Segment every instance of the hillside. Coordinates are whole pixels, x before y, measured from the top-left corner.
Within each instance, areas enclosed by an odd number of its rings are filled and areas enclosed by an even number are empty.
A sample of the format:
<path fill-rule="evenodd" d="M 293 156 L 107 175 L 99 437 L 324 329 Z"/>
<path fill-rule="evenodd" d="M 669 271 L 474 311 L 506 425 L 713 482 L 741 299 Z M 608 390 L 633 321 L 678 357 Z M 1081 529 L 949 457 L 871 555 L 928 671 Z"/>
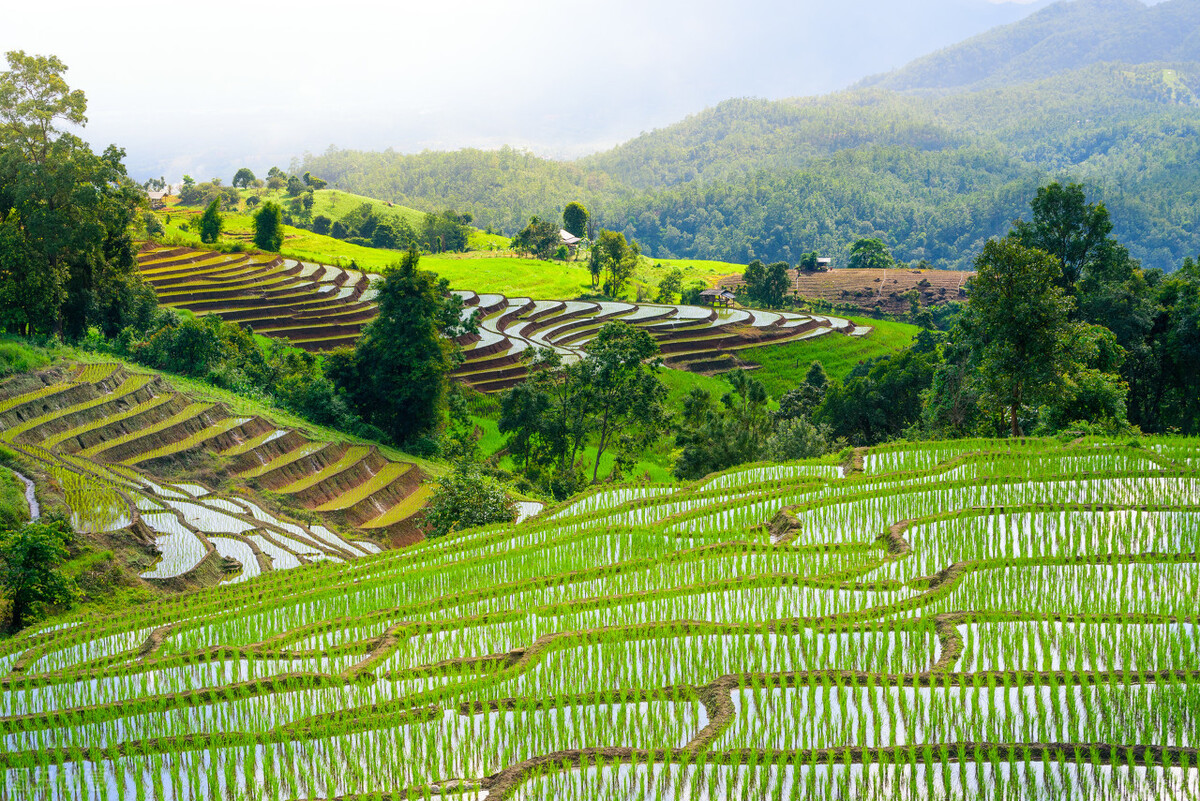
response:
<path fill-rule="evenodd" d="M 1040 79 L 1101 62 L 1133 64 L 1153 62 L 1200 62 L 1200 7 L 1192 0 L 1170 0 L 1148 6 L 1138 0 L 1074 0 L 1055 4 L 1017 22 L 997 28 L 921 58 L 892 73 L 866 79 L 860 84 L 900 91 L 920 91 L 1003 86 Z"/>
<path fill-rule="evenodd" d="M 408 459 L 392 450 L 299 422 L 286 413 L 176 377 L 119 362 L 77 361 L 87 354 L 75 354 L 41 370 L 19 374 L 0 382 L 0 437 L 8 463 L 35 483 L 41 508 L 65 507 L 79 536 L 154 588 L 175 591 L 220 583 L 236 583 L 270 570 L 286 570 L 323 560 L 343 561 L 421 538 L 416 516 L 429 496 L 426 477 L 443 469 Z"/>
<path fill-rule="evenodd" d="M 569 200 L 582 200 L 602 225 L 635 237 L 652 256 L 747 262 L 752 259 L 794 261 L 811 249 L 841 260 L 857 237 L 882 237 L 902 262 L 928 261 L 938 268 L 966 269 L 986 239 L 1005 230 L 1012 219 L 1024 215 L 1038 186 L 1054 180 L 1078 180 L 1112 212 L 1118 236 L 1145 265 L 1169 270 L 1200 250 L 1200 227 L 1193 212 L 1200 151 L 1200 10 L 1191 0 L 1172 0 L 1147 8 L 1134 0 L 1080 0 L 1056 3 L 1011 26 L 1003 27 L 886 76 L 845 91 L 812 98 L 730 100 L 610 150 L 572 162 L 558 162 L 515 151 L 402 154 L 335 151 L 305 159 L 296 169 L 311 169 L 344 188 L 429 210 L 449 203 L 474 215 L 477 223 L 515 232 L 532 215 L 555 217 Z M 941 77 L 937 92 L 919 90 L 917 73 Z M 1140 50 L 1121 44 L 1147 42 Z"/>
<path fill-rule="evenodd" d="M 1001 798 L 1029 801 L 1192 797 L 1198 780 L 1196 693 L 1200 656 L 1195 599 L 1200 580 L 1200 443 L 1163 438 L 1144 445 L 1030 440 L 932 442 L 859 452 L 847 471 L 828 461 L 748 466 L 690 484 L 606 486 L 517 526 L 486 527 L 344 564 L 328 563 L 102 614 L 82 613 L 0 643 L 4 790 L 13 799 L 302 798 L 598 799 Z"/>
<path fill-rule="evenodd" d="M 772 344 L 811 342 L 821 337 L 845 340 L 871 335 L 870 322 L 833 316 L 744 309 L 722 309 L 684 305 L 511 296 L 462 288 L 456 275 L 452 285 L 469 311 L 477 314 L 479 333 L 460 336 L 464 360 L 452 374 L 459 381 L 482 392 L 497 392 L 513 386 L 528 374 L 525 353 L 528 348 L 552 348 L 569 363 L 583 357 L 587 343 L 608 321 L 621 320 L 647 331 L 657 343 L 668 367 L 710 373 L 735 367 L 734 351 Z M 189 249 L 148 247 L 139 254 L 139 266 L 144 279 L 154 287 L 162 304 L 198 314 L 215 314 L 265 335 L 282 338 L 309 351 L 324 351 L 354 343 L 364 327 L 378 315 L 376 274 L 263 254 L 221 253 Z M 543 265 L 542 270 L 563 270 L 557 265 Z M 839 345 L 821 349 L 837 352 Z M 463 265 L 482 260 L 462 260 Z"/>

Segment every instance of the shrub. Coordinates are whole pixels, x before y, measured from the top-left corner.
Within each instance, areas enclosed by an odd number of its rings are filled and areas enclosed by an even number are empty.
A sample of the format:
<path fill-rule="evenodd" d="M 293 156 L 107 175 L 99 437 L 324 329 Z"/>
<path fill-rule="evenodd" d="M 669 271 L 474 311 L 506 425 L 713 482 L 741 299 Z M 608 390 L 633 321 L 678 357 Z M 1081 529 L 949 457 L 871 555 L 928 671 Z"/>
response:
<path fill-rule="evenodd" d="M 438 480 L 433 500 L 427 510 L 425 519 L 430 537 L 443 536 L 453 531 L 492 523 L 513 522 L 516 518 L 516 507 L 513 499 L 506 494 L 502 485 L 495 479 L 484 475 L 476 466 L 466 466 Z"/>

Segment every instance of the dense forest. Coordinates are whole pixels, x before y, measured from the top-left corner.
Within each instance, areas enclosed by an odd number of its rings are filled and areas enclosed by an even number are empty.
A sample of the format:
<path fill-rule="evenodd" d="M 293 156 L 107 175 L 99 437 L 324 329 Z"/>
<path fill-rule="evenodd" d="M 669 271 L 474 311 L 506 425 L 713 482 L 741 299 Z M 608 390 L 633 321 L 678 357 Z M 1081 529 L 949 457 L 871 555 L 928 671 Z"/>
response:
<path fill-rule="evenodd" d="M 862 237 L 880 237 L 902 262 L 928 261 L 938 268 L 966 268 L 987 238 L 1003 233 L 1036 188 L 1052 180 L 1075 180 L 1112 211 L 1120 239 L 1145 266 L 1172 269 L 1200 248 L 1195 186 L 1200 185 L 1200 54 L 1195 51 L 1196 4 L 1173 0 L 1147 8 L 1132 0 L 1087 0 L 1060 4 L 849 90 L 821 97 L 781 100 L 733 99 L 614 148 L 573 162 L 554 161 L 516 150 L 433 152 L 410 155 L 336 150 L 298 160 L 292 171 L 320 173 L 338 187 L 432 211 L 452 207 L 472 214 L 477 224 L 515 233 L 533 216 L 555 219 L 572 199 L 586 203 L 599 226 L 623 232 L 654 256 L 735 260 L 793 261 L 812 249 L 844 261 L 851 243 Z M 1133 48 L 1133 40 L 1158 46 Z"/>

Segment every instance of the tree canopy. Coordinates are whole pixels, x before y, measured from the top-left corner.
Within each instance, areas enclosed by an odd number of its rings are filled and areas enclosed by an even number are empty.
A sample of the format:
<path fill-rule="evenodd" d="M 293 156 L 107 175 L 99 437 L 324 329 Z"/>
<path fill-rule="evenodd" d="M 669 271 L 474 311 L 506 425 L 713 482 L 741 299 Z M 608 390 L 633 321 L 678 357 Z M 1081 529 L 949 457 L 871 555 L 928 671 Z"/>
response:
<path fill-rule="evenodd" d="M 254 238 L 255 245 L 264 251 L 277 252 L 281 249 L 284 238 L 282 210 L 278 204 L 268 200 L 253 216 Z"/>
<path fill-rule="evenodd" d="M 395 444 L 410 445 L 437 432 L 445 404 L 448 376 L 455 363 L 456 347 L 451 339 L 473 326 L 473 318 L 465 324 L 461 317 L 462 299 L 450 293 L 447 281 L 419 268 L 419 254 L 414 247 L 405 254 L 399 264 L 389 269 L 378 289 L 379 314 L 365 329 L 353 349 L 334 351 L 327 359 L 329 375 L 339 390 L 345 392 L 352 408 L 363 420 L 384 432 Z"/>
<path fill-rule="evenodd" d="M 68 557 L 68 545 L 73 535 L 70 525 L 61 517 L 48 516 L 44 519 L 30 522 L 14 530 L 0 531 L 0 588 L 10 604 L 9 617 L 9 629 L 18 630 L 33 622 L 50 607 L 71 602 L 77 594 L 73 582 L 62 573 L 61 567 Z"/>
<path fill-rule="evenodd" d="M 97 156 L 79 137 L 56 128 L 57 123 L 85 124 L 86 99 L 81 91 L 69 89 L 64 77 L 66 66 L 54 56 L 30 56 L 18 50 L 7 54 L 8 70 L 0 74 L 0 295 L 0 326 L 21 333 L 58 333 L 78 338 L 92 325 L 112 337 L 128 325 L 146 325 L 156 306 L 156 297 L 137 271 L 131 231 L 144 195 L 127 176 L 123 165 L 124 151 L 111 146 Z"/>
<path fill-rule="evenodd" d="M 584 205 L 576 201 L 572 201 L 565 206 L 563 214 L 563 228 L 574 236 L 586 239 L 588 223 L 590 218 L 589 212 Z"/>

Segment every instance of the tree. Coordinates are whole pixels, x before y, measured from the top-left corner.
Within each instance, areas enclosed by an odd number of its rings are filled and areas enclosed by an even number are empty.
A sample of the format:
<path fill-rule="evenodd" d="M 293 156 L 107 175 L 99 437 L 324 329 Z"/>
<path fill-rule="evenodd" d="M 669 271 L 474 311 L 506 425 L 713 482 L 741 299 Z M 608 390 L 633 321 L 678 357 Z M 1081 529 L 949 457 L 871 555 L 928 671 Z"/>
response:
<path fill-rule="evenodd" d="M 741 288 L 748 299 L 755 300 L 759 297 L 762 290 L 762 286 L 765 279 L 766 268 L 762 261 L 756 259 L 749 262 L 743 274 L 743 284 Z"/>
<path fill-rule="evenodd" d="M 332 226 L 332 221 L 328 216 L 319 214 L 314 217 L 312 221 L 312 229 L 314 233 L 325 235 L 329 234 Z"/>
<path fill-rule="evenodd" d="M 674 467 L 675 476 L 682 479 L 695 479 L 738 464 L 757 460 L 764 455 L 764 447 L 773 430 L 772 422 L 768 407 L 769 398 L 763 384 L 744 371 L 736 369 L 727 375 L 733 388 L 721 398 L 721 408 L 715 405 L 709 392 L 696 386 L 683 400 L 683 416 L 677 426 L 676 445 L 680 452 Z"/>
<path fill-rule="evenodd" d="M 559 487 L 571 489 L 578 456 L 589 442 L 597 448 L 591 481 L 599 480 L 599 466 L 605 453 L 615 446 L 622 459 L 636 453 L 658 437 L 666 425 L 665 408 L 666 389 L 658 376 L 658 363 L 647 363 L 657 352 L 657 346 L 647 332 L 616 321 L 606 324 L 589 344 L 586 356 L 575 364 L 564 366 L 555 352 L 547 350 L 537 352 L 531 366 L 531 376 L 501 397 L 500 431 L 508 435 L 507 449 L 517 460 L 523 460 L 527 471 L 553 466 Z"/>
<path fill-rule="evenodd" d="M 206 208 L 199 221 L 199 233 L 201 241 L 206 244 L 213 244 L 219 239 L 223 225 L 223 221 L 219 212 L 220 200 L 214 199 Z"/>
<path fill-rule="evenodd" d="M 759 293 L 759 300 L 769 308 L 777 308 L 784 305 L 788 289 L 791 287 L 791 280 L 788 275 L 789 265 L 785 262 L 778 262 L 769 265 L 766 269 Z"/>
<path fill-rule="evenodd" d="M 802 417 L 811 417 L 824 399 L 829 383 L 828 377 L 820 361 L 813 361 L 802 383 L 796 388 L 785 393 L 779 400 L 779 408 L 775 415 L 777 420 L 795 419 Z"/>
<path fill-rule="evenodd" d="M 301 179 L 293 175 L 287 178 L 286 182 L 287 194 L 293 196 L 298 196 L 306 191 L 307 185 Z"/>
<path fill-rule="evenodd" d="M 262 205 L 261 209 L 254 214 L 253 220 L 255 245 L 263 250 L 271 252 L 278 252 L 282 245 L 284 237 L 281 207 L 276 203 L 268 201 Z"/>
<path fill-rule="evenodd" d="M 144 198 L 142 190 L 126 176 L 123 151 L 113 146 L 95 155 L 78 136 L 55 129 L 58 122 L 85 124 L 86 101 L 82 92 L 70 90 L 63 77 L 66 67 L 56 57 L 28 56 L 18 50 L 7 54 L 9 70 L 0 74 L 0 237 L 5 243 L 0 260 L 0 293 L 8 302 L 0 313 L 7 328 L 23 333 L 59 333 L 78 338 L 91 326 L 98 326 L 110 337 L 128 325 L 146 325 L 157 303 L 153 290 L 140 279 L 132 236 Z"/>
<path fill-rule="evenodd" d="M 241 167 L 235 174 L 230 184 L 236 188 L 249 188 L 257 179 L 253 172 L 248 167 Z"/>
<path fill-rule="evenodd" d="M 657 438 L 665 423 L 664 403 L 668 391 L 657 375 L 658 365 L 646 365 L 646 361 L 658 353 L 658 346 L 647 332 L 620 322 L 611 322 L 606 324 L 589 344 L 587 356 L 576 365 L 580 382 L 585 389 L 587 413 L 593 417 L 597 451 L 592 480 L 596 481 L 601 460 L 618 430 L 633 438 L 632 445 L 643 446 Z"/>
<path fill-rule="evenodd" d="M 371 240 L 373 248 L 394 249 L 400 247 L 402 243 L 400 234 L 395 225 L 389 220 L 384 220 L 377 224 L 372 234 Z"/>
<path fill-rule="evenodd" d="M 1011 232 L 1018 242 L 1027 248 L 1035 248 L 1055 256 L 1061 265 L 1060 285 L 1071 293 L 1089 266 L 1101 256 L 1113 227 L 1104 204 L 1087 204 L 1082 185 L 1074 183 L 1064 185 L 1056 182 L 1039 189 L 1035 198 L 1030 203 L 1033 213 L 1033 222 L 1016 221 Z"/>
<path fill-rule="evenodd" d="M 859 363 L 842 383 L 830 382 L 819 405 L 812 415 L 814 422 L 827 427 L 831 436 L 845 439 L 855 446 L 872 445 L 902 436 L 906 429 L 921 419 L 923 393 L 930 387 L 938 360 L 937 353 L 913 347 L 894 355 Z"/>
<path fill-rule="evenodd" d="M 462 298 L 449 292 L 448 282 L 427 271 L 419 270 L 419 253 L 412 247 L 398 264 L 388 269 L 378 291 L 379 314 L 364 330 L 353 350 L 336 351 L 328 359 L 329 374 L 337 388 L 347 394 L 352 409 L 366 422 L 379 428 L 396 444 L 410 444 L 435 433 L 445 404 L 448 376 L 455 363 L 455 347 L 452 338 L 473 328 L 473 319 L 461 320 Z"/>
<path fill-rule="evenodd" d="M 313 175 L 309 172 L 305 172 L 302 178 L 305 184 L 312 188 L 314 190 L 319 190 L 325 188 L 328 182 L 318 177 Z"/>
<path fill-rule="evenodd" d="M 462 252 L 467 249 L 469 237 L 469 224 L 472 217 L 468 214 L 459 214 L 449 208 L 439 214 L 427 213 L 424 218 L 421 233 L 421 241 L 431 253 L 452 252 Z M 363 236 L 370 236 L 368 232 Z"/>
<path fill-rule="evenodd" d="M 888 269 L 894 267 L 894 259 L 883 242 L 876 238 L 861 238 L 852 245 L 848 264 L 849 268 Z"/>
<path fill-rule="evenodd" d="M 81 127 L 86 124 L 86 98 L 81 90 L 70 90 L 63 75 L 68 69 L 56 56 L 28 56 L 22 51 L 7 52 L 8 71 L 0 75 L 0 120 L 3 124 L 5 146 L 16 148 L 23 158 L 43 166 L 51 156 L 52 145 L 62 136 L 55 124 L 60 121 Z"/>
<path fill-rule="evenodd" d="M 550 221 L 542 221 L 536 216 L 531 218 L 529 224 L 512 239 L 512 247 L 519 252 L 524 252 L 536 258 L 546 260 L 550 259 L 562 242 L 558 226 Z"/>
<path fill-rule="evenodd" d="M 496 479 L 483 474 L 477 465 L 460 465 L 449 475 L 437 479 L 433 497 L 425 512 L 424 520 L 429 538 L 440 537 L 458 530 L 496 523 L 511 523 L 517 518 L 516 504 Z"/>
<path fill-rule="evenodd" d="M 563 228 L 574 236 L 585 239 L 587 232 L 587 228 L 590 215 L 588 211 L 581 203 L 572 201 L 566 205 L 563 214 Z"/>
<path fill-rule="evenodd" d="M 601 230 L 598 234 L 591 250 L 589 266 L 594 281 L 603 280 L 603 291 L 609 296 L 615 298 L 620 296 L 637 266 L 641 251 L 636 244 L 630 244 L 623 233 Z"/>
<path fill-rule="evenodd" d="M 1068 367 L 1070 341 L 1074 331 L 1069 319 L 1072 303 L 1061 285 L 1062 271 L 1057 258 L 1043 251 L 1027 248 L 1014 237 L 989 240 L 975 263 L 977 274 L 970 283 L 967 308 L 961 325 L 971 348 L 974 377 L 980 388 L 983 403 L 1008 412 L 1012 437 L 1022 436 L 1019 414 L 1024 403 L 1037 403 L 1052 396 Z"/>
<path fill-rule="evenodd" d="M 61 567 L 68 557 L 68 545 L 73 535 L 69 522 L 60 517 L 48 515 L 39 520 L 30 522 L 15 530 L 0 531 L 0 587 L 11 605 L 9 626 L 11 630 L 18 630 L 34 621 L 49 607 L 71 602 L 76 594 L 74 583 L 61 573 Z"/>
<path fill-rule="evenodd" d="M 797 269 L 804 272 L 814 272 L 820 270 L 819 255 L 817 251 L 811 251 L 803 254 L 797 264 Z"/>
<path fill-rule="evenodd" d="M 288 186 L 288 181 L 281 175 L 277 174 L 268 176 L 266 184 L 267 189 L 274 191 L 277 191 L 283 189 Z"/>
<path fill-rule="evenodd" d="M 676 302 L 677 296 L 681 294 L 683 289 L 683 272 L 678 268 L 671 268 L 664 276 L 659 283 L 657 301 L 661 303 L 672 303 Z"/>

